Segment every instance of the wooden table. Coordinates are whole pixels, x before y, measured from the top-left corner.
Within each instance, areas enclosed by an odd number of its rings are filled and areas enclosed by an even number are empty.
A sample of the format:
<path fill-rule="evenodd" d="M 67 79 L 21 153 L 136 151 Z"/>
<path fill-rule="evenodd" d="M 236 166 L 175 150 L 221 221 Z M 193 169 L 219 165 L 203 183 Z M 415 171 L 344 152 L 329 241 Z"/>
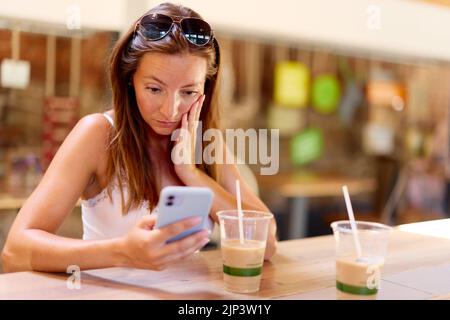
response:
<path fill-rule="evenodd" d="M 350 195 L 354 195 L 374 192 L 376 187 L 376 182 L 374 178 L 369 178 L 351 177 L 336 173 L 321 173 L 296 172 L 292 173 L 283 173 L 272 176 L 258 176 L 258 182 L 261 188 L 276 192 L 281 196 L 289 199 L 289 214 L 288 239 L 297 239 L 307 236 L 308 213 L 309 199 L 321 197 L 343 197 L 342 190 L 342 185 L 347 185 Z"/>
<path fill-rule="evenodd" d="M 161 272 L 122 268 L 113 268 L 85 271 L 81 272 L 81 289 L 68 289 L 66 283 L 69 275 L 32 272 L 25 272 L 0 275 L 0 299 L 335 299 L 334 239 L 332 235 L 281 242 L 277 255 L 264 265 L 261 287 L 259 293 L 246 295 L 229 293 L 223 289 L 221 256 L 218 250 L 201 252 L 185 262 L 174 265 Z M 396 230 L 392 234 L 385 266 L 383 270 L 379 299 L 450 299 L 450 240 Z M 450 220 L 443 220 L 447 225 Z"/>

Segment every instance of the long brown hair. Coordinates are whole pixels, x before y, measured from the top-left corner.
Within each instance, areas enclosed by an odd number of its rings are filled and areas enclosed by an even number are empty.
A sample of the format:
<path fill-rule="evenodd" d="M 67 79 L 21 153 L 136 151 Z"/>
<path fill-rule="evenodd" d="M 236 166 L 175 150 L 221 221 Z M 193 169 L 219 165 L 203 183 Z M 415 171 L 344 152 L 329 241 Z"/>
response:
<path fill-rule="evenodd" d="M 143 118 L 138 109 L 134 88 L 131 86 L 132 78 L 144 54 L 150 52 L 156 52 L 168 54 L 191 54 L 206 58 L 208 67 L 204 91 L 205 99 L 199 119 L 202 123 L 203 133 L 210 128 L 219 128 L 218 103 L 218 89 L 217 82 L 220 63 L 219 59 L 220 55 L 217 40 L 214 39 L 214 46 L 197 47 L 190 44 L 176 26 L 165 38 L 155 41 L 147 41 L 139 29 L 135 32 L 136 21 L 130 28 L 118 41 L 113 48 L 109 64 L 115 122 L 115 128 L 111 131 L 106 172 L 108 184 L 108 192 L 111 198 L 111 183 L 116 177 L 121 194 L 123 215 L 133 208 L 138 207 L 144 200 L 148 201 L 150 210 L 157 206 L 159 195 L 159 187 L 153 164 L 147 152 L 150 141 L 148 134 L 148 125 Z M 153 13 L 160 13 L 173 16 L 202 18 L 199 14 L 185 6 L 163 3 L 149 10 L 145 15 Z M 215 164 L 208 165 L 202 162 L 198 168 L 217 181 L 217 168 Z M 125 202 L 123 189 L 126 185 L 128 195 Z"/>

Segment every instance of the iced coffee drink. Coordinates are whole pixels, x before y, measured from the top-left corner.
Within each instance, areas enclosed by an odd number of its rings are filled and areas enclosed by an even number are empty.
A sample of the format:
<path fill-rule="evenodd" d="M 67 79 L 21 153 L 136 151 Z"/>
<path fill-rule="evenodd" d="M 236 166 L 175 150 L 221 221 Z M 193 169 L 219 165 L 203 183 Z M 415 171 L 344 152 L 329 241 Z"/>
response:
<path fill-rule="evenodd" d="M 380 278 L 383 262 L 374 259 L 350 257 L 348 258 L 338 258 L 336 261 L 336 281 L 337 295 L 339 299 L 375 299 L 380 286 Z"/>
<path fill-rule="evenodd" d="M 233 292 L 248 293 L 259 291 L 262 274 L 264 257 L 269 226 L 273 215 L 267 212 L 243 210 L 241 223 L 240 224 L 237 210 L 219 211 L 218 214 L 221 233 L 221 247 L 223 262 L 223 276 L 225 289 Z"/>
<path fill-rule="evenodd" d="M 371 222 L 356 221 L 357 238 L 355 237 L 349 221 L 338 221 L 331 224 L 335 240 L 336 248 L 336 293 L 338 299 L 376 299 L 380 289 L 381 272 L 386 256 L 389 236 L 392 228 L 383 224 Z M 359 243 L 359 249 L 356 245 L 355 238 Z"/>
<path fill-rule="evenodd" d="M 242 245 L 239 240 L 225 240 L 222 244 L 223 270 L 225 286 L 227 290 L 237 292 L 253 292 L 258 291 L 261 277 L 265 248 L 265 242 L 253 240 L 246 240 Z"/>

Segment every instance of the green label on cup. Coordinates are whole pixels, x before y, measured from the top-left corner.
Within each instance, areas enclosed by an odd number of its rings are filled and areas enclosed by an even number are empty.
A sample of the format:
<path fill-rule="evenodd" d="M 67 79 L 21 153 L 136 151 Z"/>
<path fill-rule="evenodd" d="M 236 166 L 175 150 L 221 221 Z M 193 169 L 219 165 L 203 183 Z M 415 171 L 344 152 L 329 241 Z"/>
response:
<path fill-rule="evenodd" d="M 366 287 L 361 287 L 349 285 L 343 283 L 338 281 L 336 281 L 336 288 L 343 292 L 351 294 L 360 295 L 372 295 L 377 294 L 378 290 L 377 288 L 370 289 Z"/>
<path fill-rule="evenodd" d="M 254 268 L 237 268 L 224 265 L 223 266 L 223 272 L 231 276 L 250 277 L 257 276 L 261 274 L 262 272 L 262 266 Z"/>

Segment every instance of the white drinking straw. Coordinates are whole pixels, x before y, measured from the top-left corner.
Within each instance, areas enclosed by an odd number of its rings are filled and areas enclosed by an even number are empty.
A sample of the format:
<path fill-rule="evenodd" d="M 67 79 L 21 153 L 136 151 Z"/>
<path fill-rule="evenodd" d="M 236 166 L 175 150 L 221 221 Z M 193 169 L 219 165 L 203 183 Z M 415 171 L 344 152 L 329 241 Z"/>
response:
<path fill-rule="evenodd" d="M 342 188 L 344 195 L 346 205 L 352 231 L 353 237 L 358 258 L 361 258 L 362 253 L 361 252 L 361 247 L 358 235 L 357 227 L 355 221 L 355 219 L 350 199 L 348 189 L 346 185 L 345 184 Z"/>
<path fill-rule="evenodd" d="M 243 244 L 244 244 L 244 240 L 243 223 L 243 214 L 241 204 L 241 198 L 240 187 L 240 183 L 238 179 L 236 179 L 236 189 L 237 205 L 238 215 L 239 235 L 240 243 Z"/>

